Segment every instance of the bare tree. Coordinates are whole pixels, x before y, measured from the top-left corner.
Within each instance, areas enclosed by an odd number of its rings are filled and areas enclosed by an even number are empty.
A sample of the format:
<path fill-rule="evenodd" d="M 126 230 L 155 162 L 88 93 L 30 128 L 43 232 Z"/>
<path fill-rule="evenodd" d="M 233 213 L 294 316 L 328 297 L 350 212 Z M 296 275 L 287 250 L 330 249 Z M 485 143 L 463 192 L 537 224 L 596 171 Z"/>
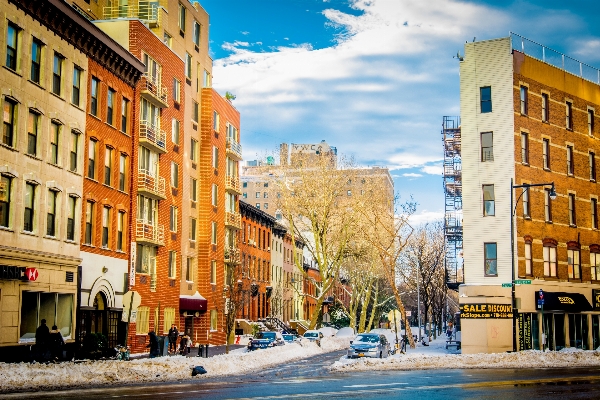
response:
<path fill-rule="evenodd" d="M 214 296 L 215 304 L 220 305 L 224 309 L 225 319 L 226 349 L 226 353 L 229 353 L 229 348 L 235 330 L 238 314 L 250 300 L 248 294 L 251 290 L 250 283 L 247 279 L 243 279 L 244 276 L 243 271 L 244 266 L 241 264 L 239 248 L 234 247 L 228 247 L 226 251 L 225 257 L 228 262 L 225 269 L 225 280 L 226 284 L 223 288 L 223 297 L 222 301 L 218 301 L 215 289 Z"/>

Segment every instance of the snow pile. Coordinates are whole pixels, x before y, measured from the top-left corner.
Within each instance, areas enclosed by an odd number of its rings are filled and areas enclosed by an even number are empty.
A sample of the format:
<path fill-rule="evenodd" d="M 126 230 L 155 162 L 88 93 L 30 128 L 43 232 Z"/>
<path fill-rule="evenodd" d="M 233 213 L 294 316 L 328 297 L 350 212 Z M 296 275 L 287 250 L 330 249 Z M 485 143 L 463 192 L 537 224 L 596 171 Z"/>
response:
<path fill-rule="evenodd" d="M 338 372 L 376 370 L 413 370 L 436 369 L 479 369 L 502 368 L 553 368 L 595 366 L 600 366 L 600 351 L 574 351 L 544 352 L 537 350 L 530 350 L 514 353 L 474 354 L 459 354 L 429 355 L 416 353 L 400 354 L 384 359 L 367 359 L 349 360 L 344 357 L 332 365 L 329 370 Z"/>
<path fill-rule="evenodd" d="M 0 364 L 0 392 L 26 391 L 111 384 L 128 384 L 164 381 L 176 381 L 192 379 L 190 370 L 195 366 L 202 365 L 208 372 L 205 376 L 215 376 L 248 373 L 256 373 L 267 367 L 347 347 L 347 339 L 343 344 L 335 338 L 322 338 L 320 347 L 313 343 L 297 343 L 249 352 L 244 349 L 239 349 L 230 353 L 209 358 L 189 358 L 178 356 L 138 359 L 126 362 L 113 360 L 98 361 L 67 362 L 55 364 L 22 363 L 18 364 Z"/>

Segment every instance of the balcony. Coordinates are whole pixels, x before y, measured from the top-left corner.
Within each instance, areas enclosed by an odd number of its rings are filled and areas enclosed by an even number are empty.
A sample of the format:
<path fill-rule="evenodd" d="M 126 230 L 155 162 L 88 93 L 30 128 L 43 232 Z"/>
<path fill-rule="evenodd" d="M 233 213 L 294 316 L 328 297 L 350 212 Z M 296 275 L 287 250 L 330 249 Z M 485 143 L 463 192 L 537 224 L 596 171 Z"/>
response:
<path fill-rule="evenodd" d="M 242 160 L 242 148 L 241 144 L 237 143 L 237 142 L 229 138 L 227 138 L 226 143 L 226 151 L 227 155 L 230 155 L 231 157 L 240 161 Z"/>
<path fill-rule="evenodd" d="M 160 77 L 156 78 L 152 77 L 145 73 L 140 83 L 141 87 L 140 92 L 141 96 L 146 99 L 157 107 L 162 108 L 168 108 L 168 91 L 166 87 L 162 85 Z"/>
<path fill-rule="evenodd" d="M 226 191 L 231 192 L 238 195 L 241 195 L 239 176 L 227 175 L 225 179 L 225 187 Z"/>
<path fill-rule="evenodd" d="M 157 177 L 150 175 L 147 170 L 140 169 L 138 172 L 138 194 L 144 195 L 158 200 L 162 200 L 166 199 L 165 190 L 165 179 L 159 176 Z"/>
<path fill-rule="evenodd" d="M 159 26 L 160 21 L 159 6 L 159 2 L 155 0 L 151 1 L 134 1 L 130 0 L 128 5 L 117 5 L 109 7 L 103 7 L 103 19 L 107 20 L 121 18 L 133 18 L 142 20 L 149 25 L 150 28 L 155 28 Z"/>
<path fill-rule="evenodd" d="M 225 247 L 225 254 L 224 259 L 225 263 L 234 264 L 240 264 L 241 262 L 240 257 L 240 253 L 239 248 L 235 247 Z"/>
<path fill-rule="evenodd" d="M 151 124 L 150 121 L 140 120 L 139 124 L 139 128 L 140 144 L 144 145 L 149 148 L 161 154 L 166 153 L 166 132 L 158 126 Z"/>
<path fill-rule="evenodd" d="M 241 229 L 241 216 L 239 213 L 235 212 L 227 212 L 226 210 L 225 215 L 225 226 L 228 227 L 236 229 Z"/>
<path fill-rule="evenodd" d="M 164 246 L 164 231 L 162 225 L 155 225 L 151 224 L 147 221 L 142 219 L 136 219 L 136 240 L 138 244 L 144 244 L 154 246 Z"/>

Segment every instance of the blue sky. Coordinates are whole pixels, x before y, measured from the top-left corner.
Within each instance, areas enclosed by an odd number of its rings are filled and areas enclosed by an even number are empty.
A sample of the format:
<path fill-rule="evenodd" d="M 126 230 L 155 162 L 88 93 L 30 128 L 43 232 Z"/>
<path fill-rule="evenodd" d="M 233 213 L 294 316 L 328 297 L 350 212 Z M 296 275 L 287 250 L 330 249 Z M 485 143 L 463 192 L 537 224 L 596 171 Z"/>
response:
<path fill-rule="evenodd" d="M 277 151 L 279 143 L 314 143 L 324 139 L 341 153 L 353 157 L 360 165 L 384 165 L 391 169 L 397 193 L 405 200 L 412 195 L 419 204 L 415 220 L 419 222 L 443 216 L 441 124 L 443 115 L 459 115 L 458 61 L 454 57 L 467 41 L 504 37 L 511 31 L 597 67 L 600 62 L 600 2 L 596 0 L 466 1 L 438 0 L 204 0 L 200 2 L 210 16 L 210 47 L 213 60 L 213 85 L 220 92 L 230 91 L 238 97 L 233 103 L 240 112 L 243 153 L 246 160 L 262 158 Z"/>

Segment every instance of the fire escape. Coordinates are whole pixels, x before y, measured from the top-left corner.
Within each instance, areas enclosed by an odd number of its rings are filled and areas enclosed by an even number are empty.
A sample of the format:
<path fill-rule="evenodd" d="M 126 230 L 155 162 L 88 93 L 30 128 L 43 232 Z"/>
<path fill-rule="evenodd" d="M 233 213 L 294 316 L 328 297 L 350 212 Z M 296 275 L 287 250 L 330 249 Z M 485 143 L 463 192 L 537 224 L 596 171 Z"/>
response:
<path fill-rule="evenodd" d="M 462 174 L 461 151 L 461 138 L 460 117 L 443 116 L 442 132 L 444 149 L 443 178 L 445 201 L 444 231 L 446 250 L 445 264 L 446 276 L 446 282 L 449 289 L 458 290 L 458 286 L 464 282 L 462 250 L 463 246 L 462 207 Z"/>

